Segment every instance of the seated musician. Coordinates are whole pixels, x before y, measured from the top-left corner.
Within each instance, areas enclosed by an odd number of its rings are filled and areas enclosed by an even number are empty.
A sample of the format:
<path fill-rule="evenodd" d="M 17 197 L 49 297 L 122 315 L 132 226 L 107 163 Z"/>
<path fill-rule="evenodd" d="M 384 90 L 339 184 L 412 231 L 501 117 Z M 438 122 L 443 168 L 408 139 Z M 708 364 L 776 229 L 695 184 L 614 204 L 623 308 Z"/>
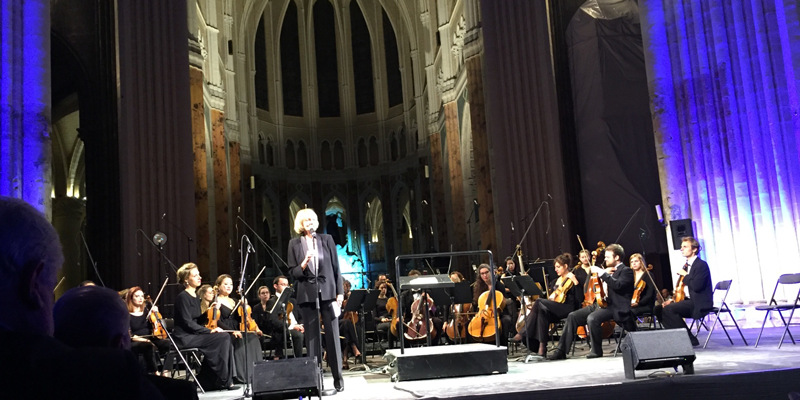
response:
<path fill-rule="evenodd" d="M 143 291 L 140 287 L 136 286 L 129 290 L 125 301 L 130 315 L 131 347 L 131 351 L 137 354 L 141 354 L 145 362 L 146 369 L 148 373 L 169 377 L 173 362 L 173 357 L 166 357 L 171 347 L 171 344 L 168 339 L 162 339 L 153 336 L 154 327 L 148 318 L 149 312 L 158 312 L 158 307 L 153 306 L 151 311 L 145 309 L 145 296 Z M 158 371 L 160 356 L 166 358 L 161 372 Z"/>
<path fill-rule="evenodd" d="M 271 297 L 271 292 L 267 286 L 260 286 L 258 289 L 259 302 L 252 307 L 252 314 L 255 321 L 266 337 L 273 334 L 272 330 L 273 328 L 269 319 L 269 315 L 270 309 L 267 304 Z"/>
<path fill-rule="evenodd" d="M 388 338 L 392 338 L 390 331 L 392 316 L 386 308 L 388 300 L 391 297 L 388 293 L 388 284 L 384 281 L 378 285 L 379 294 L 376 303 L 376 307 L 374 311 L 374 319 L 376 326 L 376 330 L 384 335 Z M 391 340 L 389 344 L 391 348 Z"/>
<path fill-rule="evenodd" d="M 290 295 L 291 291 L 286 289 L 289 287 L 287 276 L 279 276 L 273 279 L 273 285 L 276 295 L 267 301 L 266 306 L 266 312 L 270 321 L 272 334 L 272 341 L 275 350 L 276 358 L 284 357 L 284 328 L 285 326 L 287 339 L 290 340 L 295 359 L 303 356 L 304 336 L 304 326 L 299 324 L 294 311 L 295 307 L 293 300 L 290 298 L 286 304 L 287 309 L 292 303 L 292 311 L 289 313 L 288 324 L 284 318 L 278 318 L 279 314 L 276 309 L 274 313 L 273 310 L 276 304 L 284 295 Z M 265 287 L 268 293 L 270 291 Z"/>
<path fill-rule="evenodd" d="M 496 277 L 494 284 L 491 286 L 491 275 L 489 265 L 484 263 L 480 265 L 477 272 L 476 280 L 473 285 L 473 309 L 479 312 L 478 303 L 479 297 L 485 292 L 489 290 L 490 286 L 495 290 L 505 294 L 506 290 L 505 285 L 500 281 L 500 277 Z M 507 346 L 509 332 L 515 331 L 514 323 L 516 315 L 511 315 L 507 306 L 513 300 L 502 298 L 496 299 L 498 307 L 502 307 L 502 310 L 499 315 L 502 330 L 500 338 L 500 345 Z M 501 306 L 500 302 L 505 303 Z"/>
<path fill-rule="evenodd" d="M 412 319 L 412 306 L 414 302 L 424 296 L 427 297 L 424 291 L 415 289 L 413 290 L 404 290 L 399 294 L 402 300 L 403 322 L 407 326 Z M 435 306 L 428 310 L 430 330 L 434 331 L 430 341 L 433 346 L 438 345 L 442 333 L 443 321 L 437 314 L 437 310 Z M 412 269 L 407 275 L 412 278 L 421 276 L 420 270 Z M 397 331 L 399 335 L 407 333 L 407 328 L 401 329 L 398 319 Z M 407 335 L 404 343 L 409 344 L 410 340 Z M 424 315 L 424 311 L 420 309 L 420 314 Z M 427 337 L 424 337 L 425 341 L 427 341 Z"/>
<path fill-rule="evenodd" d="M 583 296 L 582 288 L 584 284 L 569 270 L 572 263 L 572 256 L 565 252 L 554 259 L 555 270 L 559 278 L 550 283 L 551 298 L 546 299 L 540 298 L 533 303 L 531 311 L 525 318 L 524 331 L 519 333 L 514 337 L 514 341 L 520 341 L 524 344 L 529 345 L 532 351 L 537 351 L 537 355 L 542 357 L 546 356 L 547 343 L 549 339 L 549 325 L 557 323 L 562 319 L 567 317 L 571 312 L 580 307 Z M 559 289 L 565 287 L 569 289 Z"/>
<path fill-rule="evenodd" d="M 374 284 L 374 288 L 377 289 L 379 288 L 380 284 L 384 283 L 388 281 L 388 278 L 386 274 L 379 274 Z"/>
<path fill-rule="evenodd" d="M 665 329 L 672 329 L 681 328 L 686 329 L 693 346 L 698 346 L 700 341 L 690 332 L 683 318 L 689 318 L 698 319 L 703 317 L 707 311 L 713 307 L 713 288 L 709 268 L 707 262 L 699 258 L 697 254 L 700 249 L 698 241 L 693 237 L 683 237 L 681 244 L 681 254 L 687 259 L 683 269 L 677 273 L 682 276 L 688 295 L 682 301 L 676 302 L 672 300 L 666 300 L 663 305 L 655 308 L 654 313 L 661 322 Z M 672 297 L 679 298 L 677 291 Z"/>
<path fill-rule="evenodd" d="M 235 368 L 233 378 L 240 383 L 245 383 L 249 372 L 252 373 L 252 362 L 263 360 L 259 337 L 264 333 L 256 326 L 255 331 L 248 331 L 246 337 L 241 326 L 242 317 L 239 308 L 246 307 L 242 302 L 238 302 L 230 297 L 234 289 L 232 278 L 229 274 L 222 274 L 215 280 L 215 287 L 218 293 L 217 300 L 219 304 L 220 318 L 217 324 L 225 330 L 232 331 L 233 357 Z"/>
<path fill-rule="evenodd" d="M 349 355 L 351 354 L 357 359 L 361 354 L 359 347 L 359 340 L 356 331 L 357 312 L 342 312 L 339 316 L 339 333 L 344 339 L 344 347 L 342 345 L 343 369 L 349 369 Z M 346 307 L 346 303 L 350 296 L 351 284 L 348 279 L 343 281 L 344 299 L 342 310 Z"/>
<path fill-rule="evenodd" d="M 196 290 L 201 284 L 201 277 L 196 264 L 188 263 L 178 269 L 177 274 L 178 282 L 185 286 L 185 290 L 178 294 L 175 300 L 175 325 L 173 335 L 177 345 L 181 348 L 198 348 L 205 357 L 197 377 L 199 382 L 205 390 L 223 389 L 234 390 L 240 388 L 232 384 L 232 372 L 230 366 L 232 346 L 230 336 L 219 333 L 224 330 L 220 327 L 210 330 L 198 322 L 201 318 L 200 301 L 197 297 Z"/>
<path fill-rule="evenodd" d="M 505 266 L 506 266 L 504 275 L 505 277 L 512 276 L 516 276 L 520 275 L 520 272 L 518 268 L 516 268 L 516 265 L 513 257 L 510 256 L 505 258 Z"/>
<path fill-rule="evenodd" d="M 651 314 L 655 305 L 656 291 L 651 279 L 647 275 L 646 265 L 642 255 L 637 252 L 630 257 L 630 266 L 634 273 L 634 297 L 631 304 L 631 312 L 633 316 L 638 317 L 644 314 Z M 640 294 L 638 289 L 640 285 L 644 285 Z M 638 303 L 636 300 L 638 295 Z"/>
<path fill-rule="evenodd" d="M 548 358 L 552 360 L 566 359 L 566 354 L 571 347 L 576 335 L 577 328 L 584 325 L 588 325 L 591 347 L 591 352 L 585 357 L 590 358 L 602 357 L 602 333 L 601 324 L 612 319 L 620 323 L 624 323 L 632 329 L 636 328 L 629 323 L 630 316 L 631 300 L 634 288 L 633 283 L 633 271 L 622 263 L 624 256 L 624 249 L 618 244 L 611 244 L 605 248 L 605 269 L 595 266 L 591 268 L 592 273 L 597 275 L 608 286 L 607 297 L 608 307 L 603 308 L 595 302 L 591 305 L 572 312 L 568 316 L 558 347 Z"/>

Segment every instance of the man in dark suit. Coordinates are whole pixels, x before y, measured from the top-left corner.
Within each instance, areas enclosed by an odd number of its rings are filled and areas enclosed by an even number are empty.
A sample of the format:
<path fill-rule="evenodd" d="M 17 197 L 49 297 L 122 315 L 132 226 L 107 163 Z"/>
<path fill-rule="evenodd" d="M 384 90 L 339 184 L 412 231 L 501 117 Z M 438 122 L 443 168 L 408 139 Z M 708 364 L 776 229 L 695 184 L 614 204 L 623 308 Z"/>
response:
<path fill-rule="evenodd" d="M 683 318 L 700 319 L 713 307 L 713 288 L 708 263 L 696 256 L 700 248 L 698 241 L 693 237 L 683 237 L 681 244 L 681 253 L 686 259 L 685 267 L 677 272 L 683 277 L 683 281 L 688 290 L 688 296 L 680 302 L 675 302 L 668 300 L 661 306 L 655 307 L 655 312 L 665 329 L 674 329 L 681 328 L 686 329 L 693 346 L 698 346 L 700 341 L 690 332 Z"/>
<path fill-rule="evenodd" d="M 584 325 L 588 326 L 591 345 L 591 352 L 585 357 L 590 358 L 602 357 L 602 334 L 601 323 L 614 319 L 618 324 L 626 324 L 629 330 L 635 327 L 629 324 L 631 301 L 634 289 L 634 276 L 633 271 L 622 263 L 625 256 L 623 247 L 618 244 L 611 244 L 605 248 L 605 269 L 595 266 L 591 266 L 591 272 L 599 277 L 608 286 L 607 297 L 608 306 L 604 308 L 599 306 L 596 301 L 591 305 L 572 312 L 567 318 L 558 347 L 549 357 L 550 360 L 564 359 L 574 340 L 577 328 Z"/>
<path fill-rule="evenodd" d="M 297 301 L 305 328 L 306 345 L 309 357 L 315 357 L 321 361 L 320 345 L 319 317 L 321 313 L 325 332 L 327 357 L 334 380 L 334 385 L 337 391 L 343 391 L 342 366 L 342 359 L 339 335 L 338 314 L 333 310 L 337 307 L 340 312 L 343 299 L 343 286 L 341 274 L 339 270 L 338 255 L 333 238 L 329 235 L 316 233 L 319 223 L 316 213 L 311 209 L 303 209 L 296 214 L 294 229 L 301 237 L 291 239 L 288 245 L 288 262 L 290 273 L 297 281 Z M 319 299 L 319 313 L 315 306 Z"/>

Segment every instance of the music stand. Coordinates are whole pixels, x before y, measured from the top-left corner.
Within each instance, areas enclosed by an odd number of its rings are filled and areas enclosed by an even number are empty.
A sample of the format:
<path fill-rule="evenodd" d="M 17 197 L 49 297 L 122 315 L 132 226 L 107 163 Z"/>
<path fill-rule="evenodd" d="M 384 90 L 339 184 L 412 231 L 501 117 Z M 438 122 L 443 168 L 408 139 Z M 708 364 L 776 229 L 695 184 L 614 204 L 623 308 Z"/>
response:
<path fill-rule="evenodd" d="M 359 343 L 362 349 L 365 349 L 365 336 L 364 329 L 365 324 L 364 317 L 364 312 L 363 314 L 365 300 L 373 293 L 375 293 L 374 297 L 377 299 L 378 291 L 374 291 L 368 294 L 368 289 L 354 289 L 356 290 L 351 290 L 345 307 L 342 311 L 343 314 L 349 312 L 357 312 L 360 318 L 359 323 L 362 328 Z M 366 366 L 364 356 L 365 350 L 362 353 L 362 365 L 369 370 L 369 366 Z M 375 304 L 373 301 L 373 308 Z M 343 351 L 347 351 L 345 348 Z"/>
<path fill-rule="evenodd" d="M 501 278 L 502 283 L 509 289 L 513 296 L 519 297 L 521 302 L 521 307 L 523 318 L 523 330 L 527 332 L 527 318 L 526 313 L 527 307 L 525 303 L 525 297 L 528 296 L 537 295 L 541 297 L 546 297 L 539 288 L 534 281 L 529 275 L 520 275 L 518 276 L 514 276 Z M 526 333 L 526 343 L 527 353 L 523 363 L 527 363 L 535 357 L 531 355 L 530 342 L 530 337 Z"/>
<path fill-rule="evenodd" d="M 284 319 L 280 318 L 281 313 L 286 319 L 286 306 L 289 301 L 293 291 L 291 287 L 286 287 L 278 298 L 270 311 L 270 313 L 275 319 L 279 321 L 283 329 L 283 355 L 288 359 L 287 325 Z"/>
<path fill-rule="evenodd" d="M 472 296 L 472 291 L 469 283 L 465 281 L 454 283 L 454 287 L 450 291 L 450 304 L 471 304 L 473 299 Z M 460 343 L 462 339 L 466 339 L 466 337 L 462 338 L 459 335 L 458 323 L 457 319 L 460 315 L 456 315 L 451 318 L 455 323 L 454 330 L 456 337 L 454 340 Z M 465 314 L 462 309 L 462 312 L 457 314 Z"/>

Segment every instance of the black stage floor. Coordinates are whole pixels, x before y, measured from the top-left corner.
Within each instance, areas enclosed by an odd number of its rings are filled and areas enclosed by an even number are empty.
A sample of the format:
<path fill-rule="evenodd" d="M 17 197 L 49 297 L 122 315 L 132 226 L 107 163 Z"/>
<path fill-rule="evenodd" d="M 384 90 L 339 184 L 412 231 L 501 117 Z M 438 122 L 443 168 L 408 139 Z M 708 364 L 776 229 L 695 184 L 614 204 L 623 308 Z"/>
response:
<path fill-rule="evenodd" d="M 614 342 L 604 344 L 604 358 L 586 359 L 588 348 L 585 344 L 578 344 L 574 355 L 567 360 L 524 363 L 516 360 L 525 358 L 524 346 L 519 347 L 509 355 L 508 373 L 504 374 L 430 380 L 391 382 L 389 374 L 381 373 L 386 362 L 377 356 L 366 358 L 371 371 L 345 371 L 345 391 L 331 398 L 336 400 L 387 399 L 487 399 L 493 398 L 514 399 L 590 399 L 603 398 L 648 400 L 663 399 L 671 400 L 720 398 L 733 399 L 783 399 L 800 400 L 800 343 L 794 346 L 787 336 L 782 348 L 777 348 L 783 328 L 767 328 L 757 349 L 753 347 L 759 329 L 745 329 L 744 334 L 750 346 L 745 346 L 734 330 L 734 346 L 730 344 L 721 329 L 715 331 L 706 349 L 696 348 L 695 375 L 684 375 L 680 369 L 677 374 L 672 368 L 637 372 L 635 381 L 624 378 L 622 355 L 613 358 Z M 236 399 L 236 392 L 211 392 L 205 395 L 200 395 L 200 399 Z M 333 387 L 330 374 L 326 372 L 325 387 Z M 701 344 L 708 333 L 704 331 L 700 333 Z"/>

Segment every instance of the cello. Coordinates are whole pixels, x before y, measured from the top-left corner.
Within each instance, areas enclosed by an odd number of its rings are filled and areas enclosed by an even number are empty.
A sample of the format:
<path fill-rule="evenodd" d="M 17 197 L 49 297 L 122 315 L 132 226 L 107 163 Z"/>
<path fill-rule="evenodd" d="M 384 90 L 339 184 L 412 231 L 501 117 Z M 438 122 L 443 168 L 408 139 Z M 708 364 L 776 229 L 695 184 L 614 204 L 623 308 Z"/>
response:
<path fill-rule="evenodd" d="M 436 332 L 433 328 L 433 321 L 429 318 L 426 324 L 424 316 L 424 311 L 421 307 L 426 306 L 429 310 L 434 304 L 433 300 L 428 296 L 426 292 L 424 292 L 412 303 L 411 310 L 412 319 L 406 325 L 405 338 L 411 340 L 421 340 L 426 339 L 428 334 L 432 334 L 432 338 L 436 336 Z M 427 328 L 431 328 L 429 333 Z"/>
<path fill-rule="evenodd" d="M 397 329 L 398 319 L 397 310 L 398 312 L 398 295 L 395 289 L 388 279 L 384 283 L 392 290 L 393 296 L 388 299 L 387 298 L 386 311 L 392 315 L 391 319 L 390 328 L 390 333 L 396 337 L 399 337 Z"/>
<path fill-rule="evenodd" d="M 468 314 L 473 304 L 467 303 L 465 304 L 455 304 L 451 306 L 451 313 L 452 317 L 451 320 L 445 323 L 445 333 L 453 342 L 465 339 L 467 335 L 467 326 L 469 322 Z"/>
<path fill-rule="evenodd" d="M 491 289 L 481 294 L 478 300 L 478 306 L 479 310 L 476 315 L 470 322 L 468 330 L 469 335 L 475 340 L 479 342 L 490 342 L 495 340 L 495 326 L 493 322 L 496 317 L 496 312 L 503 309 L 504 305 L 503 301 L 497 301 L 497 299 L 503 299 L 503 295 L 500 291 Z M 497 319 L 497 329 L 502 330 L 501 320 Z M 498 306 L 496 310 L 492 305 L 493 298 Z"/>

